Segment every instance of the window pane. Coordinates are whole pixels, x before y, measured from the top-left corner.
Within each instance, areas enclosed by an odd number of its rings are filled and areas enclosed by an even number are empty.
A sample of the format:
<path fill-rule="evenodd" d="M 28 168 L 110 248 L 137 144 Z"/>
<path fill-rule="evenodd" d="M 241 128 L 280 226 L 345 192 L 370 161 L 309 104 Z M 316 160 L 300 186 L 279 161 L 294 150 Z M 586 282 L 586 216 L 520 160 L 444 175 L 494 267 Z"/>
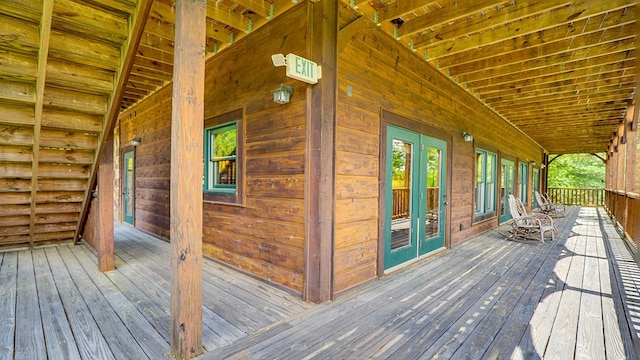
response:
<path fill-rule="evenodd" d="M 207 179 L 206 189 L 215 191 L 226 192 L 234 192 L 237 181 L 237 122 L 212 128 L 206 130 L 206 147 L 205 171 Z"/>
<path fill-rule="evenodd" d="M 476 155 L 476 182 L 478 183 L 483 182 L 483 169 L 484 165 L 483 163 L 484 158 L 482 153 L 477 152 Z"/>
<path fill-rule="evenodd" d="M 486 177 L 486 182 L 489 183 L 493 183 L 494 181 L 494 169 L 493 171 L 495 164 L 495 155 L 491 154 L 487 154 L 487 158 Z"/>
<path fill-rule="evenodd" d="M 439 226 L 441 214 L 438 212 L 441 208 L 440 203 L 441 196 L 440 187 L 440 169 L 442 165 L 441 156 L 442 158 L 441 150 L 437 148 L 427 147 L 427 182 L 426 195 L 426 212 L 425 216 L 426 222 L 425 238 L 427 239 L 440 235 L 440 230 Z"/>
<path fill-rule="evenodd" d="M 220 157 L 235 156 L 236 152 L 237 143 L 236 128 L 234 127 L 229 129 L 218 132 L 214 134 L 214 150 L 213 155 L 215 158 Z"/>
<path fill-rule="evenodd" d="M 392 161 L 392 209 L 391 240 L 391 251 L 411 244 L 411 199 L 412 191 L 411 187 L 412 169 L 412 159 L 413 145 L 414 144 L 393 138 Z"/>

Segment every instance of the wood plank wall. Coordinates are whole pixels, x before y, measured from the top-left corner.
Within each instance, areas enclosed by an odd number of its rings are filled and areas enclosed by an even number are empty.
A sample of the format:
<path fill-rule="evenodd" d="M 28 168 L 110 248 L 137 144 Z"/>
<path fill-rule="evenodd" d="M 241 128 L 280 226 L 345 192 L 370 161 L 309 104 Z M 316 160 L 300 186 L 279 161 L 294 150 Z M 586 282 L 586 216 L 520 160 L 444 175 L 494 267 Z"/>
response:
<path fill-rule="evenodd" d="M 171 98 L 172 86 L 167 86 L 135 107 L 129 109 L 121 114 L 119 118 L 120 145 L 121 144 L 120 159 L 123 155 L 123 150 L 131 150 L 130 144 L 131 140 L 137 137 L 141 138 L 141 143 L 135 148 L 135 174 L 134 178 L 135 196 L 134 222 L 136 227 L 144 231 L 165 239 L 169 239 L 169 215 L 170 205 L 169 196 L 171 141 Z M 119 169 L 119 175 L 122 182 L 121 168 Z M 120 189 L 124 188 L 121 183 Z"/>
<path fill-rule="evenodd" d="M 338 65 L 338 103 L 336 211 L 335 291 L 339 292 L 376 276 L 378 234 L 377 233 L 379 190 L 376 182 L 383 176 L 379 173 L 380 115 L 382 109 L 413 120 L 438 132 L 449 135 L 452 156 L 451 167 L 452 184 L 450 201 L 451 221 L 448 225 L 450 232 L 450 243 L 455 244 L 498 225 L 497 217 L 473 226 L 474 146 L 462 141 L 461 131 L 469 131 L 474 135 L 476 144 L 488 150 L 497 149 L 502 155 L 517 159 L 542 161 L 542 149 L 522 135 L 460 87 L 375 26 L 362 26 L 342 49 Z M 353 15 L 343 8 L 341 23 L 345 29 Z"/>
<path fill-rule="evenodd" d="M 286 78 L 285 69 L 273 67 L 270 56 L 275 53 L 306 55 L 307 25 L 298 19 L 306 17 L 307 4 L 303 3 L 215 56 L 206 66 L 205 95 L 205 120 L 243 108 L 245 129 L 244 197 L 239 204 L 228 204 L 205 201 L 203 211 L 203 254 L 299 292 L 303 289 L 304 253 L 306 126 L 306 84 Z M 134 137 L 141 137 L 142 143 L 136 148 L 135 173 L 135 227 L 168 240 L 169 224 L 169 197 L 171 86 L 168 86 L 119 116 L 120 143 L 126 146 Z M 282 84 L 294 86 L 294 93 L 288 105 L 274 104 L 272 92 Z"/>
<path fill-rule="evenodd" d="M 306 84 L 286 78 L 284 68 L 274 68 L 270 55 L 294 53 L 306 57 L 307 39 L 306 24 L 299 19 L 306 18 L 307 3 L 294 8 L 220 54 L 207 64 L 205 88 L 205 119 L 243 108 L 245 113 L 245 151 L 244 198 L 241 206 L 204 202 L 204 219 L 203 250 L 205 254 L 299 292 L 303 289 L 304 255 L 304 221 L 305 205 L 304 198 L 306 143 Z M 285 105 L 274 104 L 272 93 L 281 83 L 295 87 L 290 104 Z"/>

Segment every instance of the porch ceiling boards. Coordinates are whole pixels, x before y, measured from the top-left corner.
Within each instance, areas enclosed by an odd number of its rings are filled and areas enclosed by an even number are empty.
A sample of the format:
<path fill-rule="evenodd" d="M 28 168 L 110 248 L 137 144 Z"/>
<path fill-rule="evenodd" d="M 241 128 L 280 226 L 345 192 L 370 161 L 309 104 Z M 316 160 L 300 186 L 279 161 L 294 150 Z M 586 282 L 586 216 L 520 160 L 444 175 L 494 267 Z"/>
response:
<path fill-rule="evenodd" d="M 627 106 L 633 98 L 636 84 L 636 2 L 631 0 L 585 1 L 550 0 L 541 1 L 525 0 L 498 1 L 494 0 L 462 1 L 456 0 L 343 0 L 345 5 L 368 17 L 401 43 L 414 51 L 507 120 L 522 130 L 551 153 L 585 153 L 604 152 L 618 126 L 625 117 Z"/>
<path fill-rule="evenodd" d="M 173 0 L 1 0 L 0 5 L 0 247 L 7 248 L 70 242 L 78 238 L 80 224 L 86 213 L 96 176 L 96 161 L 120 111 L 141 100 L 172 81 L 175 13 Z M 216 0 L 207 4 L 207 55 L 211 57 L 296 4 L 288 0 Z"/>

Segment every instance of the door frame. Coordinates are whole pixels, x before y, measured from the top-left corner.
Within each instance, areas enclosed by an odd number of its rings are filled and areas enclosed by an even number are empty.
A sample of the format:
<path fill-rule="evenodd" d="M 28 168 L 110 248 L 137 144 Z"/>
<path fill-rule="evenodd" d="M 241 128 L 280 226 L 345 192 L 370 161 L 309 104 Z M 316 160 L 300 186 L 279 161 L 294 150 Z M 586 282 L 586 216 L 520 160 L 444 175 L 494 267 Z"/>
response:
<path fill-rule="evenodd" d="M 378 277 L 383 277 L 385 274 L 385 241 L 387 228 L 386 227 L 386 203 L 385 198 L 387 182 L 386 178 L 387 166 L 386 168 L 387 152 L 387 126 L 392 125 L 400 127 L 408 130 L 444 141 L 446 144 L 446 187 L 445 194 L 449 202 L 452 197 L 451 194 L 452 184 L 452 149 L 453 137 L 450 133 L 425 123 L 436 124 L 437 122 L 432 117 L 424 116 L 424 123 L 384 109 L 380 110 L 380 124 L 379 179 L 379 189 L 378 248 L 377 271 Z M 451 206 L 446 204 L 444 218 L 444 248 L 451 249 Z"/>
<path fill-rule="evenodd" d="M 135 226 L 135 205 L 136 201 L 135 192 L 135 175 L 136 171 L 135 160 L 137 156 L 136 151 L 136 147 L 130 145 L 121 148 L 120 153 L 120 196 L 121 196 L 119 216 L 120 217 L 119 221 L 123 223 L 130 224 L 125 221 L 125 205 L 124 200 L 125 178 L 126 169 L 125 156 L 126 153 L 133 152 L 134 166 L 133 176 L 134 190 L 134 194 L 132 198 L 133 212 L 132 216 L 133 216 L 132 226 Z"/>

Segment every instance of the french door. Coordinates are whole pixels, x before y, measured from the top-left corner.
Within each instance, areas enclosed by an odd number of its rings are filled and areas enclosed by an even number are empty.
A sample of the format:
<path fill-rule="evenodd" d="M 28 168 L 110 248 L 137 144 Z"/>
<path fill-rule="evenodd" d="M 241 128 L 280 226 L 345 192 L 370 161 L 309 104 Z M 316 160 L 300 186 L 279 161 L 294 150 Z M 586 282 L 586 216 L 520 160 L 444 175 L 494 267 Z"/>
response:
<path fill-rule="evenodd" d="M 500 202 L 501 203 L 500 210 L 500 215 L 499 222 L 502 223 L 507 221 L 511 219 L 511 215 L 508 202 L 508 195 L 514 194 L 515 184 L 515 166 L 514 162 L 506 159 L 501 159 L 501 179 Z"/>
<path fill-rule="evenodd" d="M 390 125 L 387 130 L 386 183 L 386 211 L 385 270 L 419 257 L 432 251 L 444 247 L 444 242 L 446 191 L 446 142 L 441 140 Z"/>

